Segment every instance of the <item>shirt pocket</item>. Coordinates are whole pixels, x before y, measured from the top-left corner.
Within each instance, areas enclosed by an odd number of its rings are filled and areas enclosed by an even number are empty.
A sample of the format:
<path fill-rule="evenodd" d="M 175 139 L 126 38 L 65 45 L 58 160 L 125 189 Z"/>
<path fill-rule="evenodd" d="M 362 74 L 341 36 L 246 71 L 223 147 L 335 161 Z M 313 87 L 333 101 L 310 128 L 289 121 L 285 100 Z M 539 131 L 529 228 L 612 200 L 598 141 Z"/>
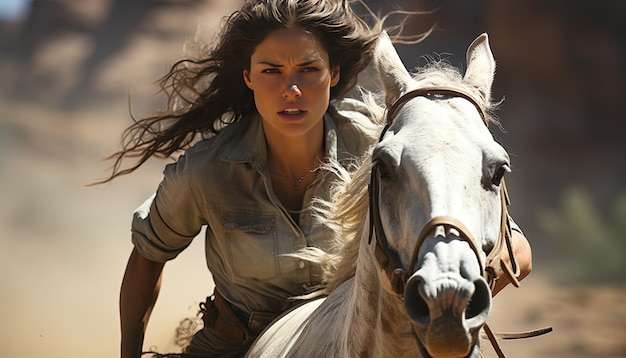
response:
<path fill-rule="evenodd" d="M 235 276 L 246 279 L 259 280 L 264 280 L 276 277 L 280 272 L 278 253 L 278 246 L 276 230 L 275 216 L 238 216 L 228 216 L 223 219 L 224 236 L 227 242 L 228 252 L 231 266 Z"/>

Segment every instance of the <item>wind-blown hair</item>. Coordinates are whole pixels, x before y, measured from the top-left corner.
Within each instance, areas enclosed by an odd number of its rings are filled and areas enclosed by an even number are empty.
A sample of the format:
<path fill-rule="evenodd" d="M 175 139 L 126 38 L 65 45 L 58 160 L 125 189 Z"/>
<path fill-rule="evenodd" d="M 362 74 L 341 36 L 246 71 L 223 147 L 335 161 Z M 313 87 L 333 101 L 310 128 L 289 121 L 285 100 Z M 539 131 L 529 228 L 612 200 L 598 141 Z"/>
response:
<path fill-rule="evenodd" d="M 331 67 L 340 67 L 340 79 L 338 84 L 331 89 L 331 100 L 341 96 L 355 85 L 358 74 L 371 62 L 374 45 L 381 31 L 384 20 L 370 13 L 375 22 L 371 26 L 353 12 L 347 0 L 254 0 L 245 2 L 242 8 L 225 19 L 221 30 L 213 47 L 207 52 L 178 61 L 160 81 L 160 88 L 168 97 L 167 109 L 159 114 L 137 120 L 122 133 L 122 149 L 107 158 L 113 160 L 112 173 L 104 182 L 108 182 L 119 176 L 133 172 L 151 157 L 167 158 L 187 148 L 199 138 L 209 137 L 218 133 L 220 129 L 256 111 L 252 91 L 244 84 L 243 69 L 249 69 L 251 56 L 258 44 L 262 42 L 270 32 L 280 29 L 302 28 L 316 36 L 328 52 Z M 129 167 L 122 169 L 122 161 L 133 157 L 137 161 Z"/>

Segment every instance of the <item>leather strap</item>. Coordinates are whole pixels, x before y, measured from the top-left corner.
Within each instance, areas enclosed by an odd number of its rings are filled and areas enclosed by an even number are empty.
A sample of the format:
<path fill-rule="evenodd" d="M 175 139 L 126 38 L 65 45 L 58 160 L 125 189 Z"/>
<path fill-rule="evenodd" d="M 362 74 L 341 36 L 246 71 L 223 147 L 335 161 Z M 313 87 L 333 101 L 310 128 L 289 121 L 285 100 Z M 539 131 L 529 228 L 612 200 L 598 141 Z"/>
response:
<path fill-rule="evenodd" d="M 505 274 L 512 284 L 516 287 L 521 286 L 517 278 L 520 273 L 520 269 L 518 265 L 513 251 L 511 239 L 511 230 L 508 215 L 507 206 L 511 203 L 508 194 L 504 178 L 501 183 L 501 191 L 500 195 L 501 199 L 501 224 L 499 238 L 486 259 L 486 268 L 485 277 L 493 290 L 495 282 L 502 272 Z M 507 251 L 511 264 L 510 266 L 501 258 L 505 250 Z"/>
<path fill-rule="evenodd" d="M 491 329 L 488 324 L 483 325 L 485 337 L 490 341 L 495 351 L 499 358 L 506 358 L 498 342 L 497 343 L 497 338 L 508 340 L 519 339 L 531 338 L 535 337 L 549 333 L 553 331 L 553 327 L 548 327 L 540 329 L 521 332 L 509 333 L 494 333 Z"/>
<path fill-rule="evenodd" d="M 254 312 L 250 314 L 247 322 L 243 322 L 235 312 L 232 307 L 216 289 L 213 296 L 208 298 L 206 302 L 201 304 L 200 306 L 203 317 L 204 324 L 213 328 L 220 334 L 231 341 L 239 342 L 244 345 L 254 339 L 276 316 L 275 314 Z"/>
<path fill-rule="evenodd" d="M 474 105 L 474 106 L 478 111 L 486 126 L 488 125 L 488 121 L 485 109 L 479 104 L 480 102 L 473 94 L 456 88 L 441 86 L 435 87 L 425 87 L 410 91 L 403 95 L 394 102 L 387 112 L 386 119 L 387 117 L 387 125 L 391 125 L 399 110 L 405 103 L 414 98 L 422 96 L 444 96 L 464 98 Z"/>

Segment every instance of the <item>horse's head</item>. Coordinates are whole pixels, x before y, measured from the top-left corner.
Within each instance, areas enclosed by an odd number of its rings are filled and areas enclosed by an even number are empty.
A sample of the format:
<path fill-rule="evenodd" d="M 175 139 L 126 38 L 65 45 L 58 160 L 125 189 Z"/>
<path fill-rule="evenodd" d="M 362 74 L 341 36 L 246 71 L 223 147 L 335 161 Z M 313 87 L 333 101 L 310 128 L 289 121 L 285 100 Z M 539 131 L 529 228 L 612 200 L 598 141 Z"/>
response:
<path fill-rule="evenodd" d="M 455 70 L 440 68 L 411 76 L 405 68 L 388 37 L 384 34 L 379 41 L 375 56 L 383 83 L 388 113 L 387 126 L 373 152 L 373 166 L 370 191 L 370 220 L 376 243 L 376 256 L 387 275 L 388 289 L 401 296 L 423 354 L 435 357 L 461 357 L 478 355 L 478 335 L 491 309 L 491 292 L 485 274 L 487 257 L 498 241 L 505 209 L 501 197 L 502 176 L 509 170 L 509 158 L 506 152 L 493 138 L 486 125 L 489 121 L 487 113 L 495 68 L 495 63 L 485 34 L 477 38 L 467 50 L 467 72 L 462 76 Z"/>

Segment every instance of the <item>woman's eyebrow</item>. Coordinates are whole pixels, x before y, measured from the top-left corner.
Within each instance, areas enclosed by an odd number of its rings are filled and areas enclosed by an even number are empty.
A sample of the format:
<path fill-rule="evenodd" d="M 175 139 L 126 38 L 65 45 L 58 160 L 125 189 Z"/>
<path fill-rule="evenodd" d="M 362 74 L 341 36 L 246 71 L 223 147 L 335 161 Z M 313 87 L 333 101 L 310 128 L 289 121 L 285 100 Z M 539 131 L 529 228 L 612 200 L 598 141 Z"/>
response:
<path fill-rule="evenodd" d="M 308 60 L 301 63 L 295 65 L 301 67 L 310 65 L 314 63 L 321 62 L 323 58 L 313 58 L 315 59 Z M 284 67 L 284 65 L 280 64 L 273 63 L 269 61 L 266 61 L 262 60 L 262 61 L 257 62 L 257 64 L 266 65 L 273 67 Z"/>
<path fill-rule="evenodd" d="M 315 58 L 298 64 L 298 66 L 307 66 L 317 62 L 321 62 L 323 61 L 322 58 Z"/>
<path fill-rule="evenodd" d="M 261 61 L 257 62 L 257 64 L 266 65 L 273 67 L 283 67 L 283 65 L 277 64 L 272 63 L 268 61 Z"/>

